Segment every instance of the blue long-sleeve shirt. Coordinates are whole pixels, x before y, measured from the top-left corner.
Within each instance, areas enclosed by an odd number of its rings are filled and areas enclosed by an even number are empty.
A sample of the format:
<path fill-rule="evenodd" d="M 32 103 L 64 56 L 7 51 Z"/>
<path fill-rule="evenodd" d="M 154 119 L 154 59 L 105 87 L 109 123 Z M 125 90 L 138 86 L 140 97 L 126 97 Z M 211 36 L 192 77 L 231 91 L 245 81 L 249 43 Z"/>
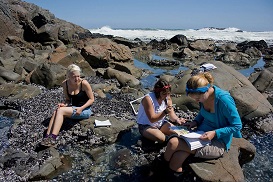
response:
<path fill-rule="evenodd" d="M 221 141 L 225 143 L 227 151 L 230 147 L 232 141 L 232 137 L 241 138 L 242 136 L 240 131 L 242 128 L 242 124 L 241 119 L 236 107 L 234 100 L 229 93 L 229 92 L 223 90 L 216 86 L 213 86 L 214 90 L 215 97 L 214 104 L 215 111 L 214 113 L 210 113 L 205 110 L 202 103 L 200 103 L 200 111 L 195 120 L 197 123 L 197 129 L 200 130 L 207 132 L 205 131 L 210 131 L 215 130 L 216 134 L 216 139 Z"/>

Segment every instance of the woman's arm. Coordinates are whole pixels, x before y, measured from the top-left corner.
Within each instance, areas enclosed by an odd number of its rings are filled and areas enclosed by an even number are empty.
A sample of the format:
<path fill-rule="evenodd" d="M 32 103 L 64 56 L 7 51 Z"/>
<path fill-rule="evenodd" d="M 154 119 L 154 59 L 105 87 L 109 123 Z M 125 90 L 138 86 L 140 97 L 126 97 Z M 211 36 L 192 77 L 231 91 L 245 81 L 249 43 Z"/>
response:
<path fill-rule="evenodd" d="M 167 100 L 167 104 L 168 106 L 166 107 L 171 108 L 169 114 L 168 112 L 169 116 L 169 117 L 172 122 L 176 122 L 176 123 L 181 125 L 182 124 L 186 122 L 187 121 L 183 118 L 179 118 L 176 114 L 173 108 L 173 105 L 171 97 L 168 97 Z"/>
<path fill-rule="evenodd" d="M 67 88 L 67 84 L 66 86 L 67 82 L 66 81 L 68 80 L 66 80 L 62 82 L 63 91 L 65 98 L 65 102 L 64 103 L 60 103 L 59 106 L 61 107 L 65 107 L 69 105 L 71 101 L 67 93 L 68 93 Z"/>
<path fill-rule="evenodd" d="M 215 129 L 217 138 L 220 138 L 230 134 L 233 133 L 239 132 L 242 128 L 242 124 L 240 116 L 237 110 L 236 105 L 233 98 L 230 96 L 226 97 L 225 97 L 220 101 L 219 102 L 220 108 L 223 115 L 226 119 L 226 126 L 216 130 Z M 223 122 L 225 121 L 220 121 Z"/>
<path fill-rule="evenodd" d="M 143 101 L 141 101 L 144 108 L 146 114 L 151 123 L 152 123 L 156 122 L 163 118 L 166 114 L 164 111 L 159 113 L 155 113 L 154 108 L 154 107 L 150 98 L 148 97 L 150 96 L 146 96 L 141 100 Z"/>

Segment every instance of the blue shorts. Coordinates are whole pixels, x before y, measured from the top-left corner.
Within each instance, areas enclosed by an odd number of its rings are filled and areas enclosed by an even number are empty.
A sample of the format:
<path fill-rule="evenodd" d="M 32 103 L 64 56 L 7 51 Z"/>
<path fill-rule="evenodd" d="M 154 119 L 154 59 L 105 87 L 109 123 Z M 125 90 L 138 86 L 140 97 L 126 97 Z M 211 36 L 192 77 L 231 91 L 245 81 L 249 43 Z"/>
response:
<path fill-rule="evenodd" d="M 91 107 L 88 107 L 83 110 L 80 115 L 77 115 L 76 112 L 76 108 L 77 108 L 79 107 L 72 106 L 73 111 L 71 117 L 71 119 L 88 119 L 91 115 L 92 114 Z"/>

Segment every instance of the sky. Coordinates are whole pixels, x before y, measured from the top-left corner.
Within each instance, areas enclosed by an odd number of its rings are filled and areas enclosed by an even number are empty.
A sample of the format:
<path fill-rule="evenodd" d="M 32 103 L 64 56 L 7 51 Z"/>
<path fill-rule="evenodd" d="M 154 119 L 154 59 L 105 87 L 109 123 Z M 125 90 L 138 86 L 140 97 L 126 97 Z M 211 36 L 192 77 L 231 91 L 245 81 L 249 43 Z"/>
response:
<path fill-rule="evenodd" d="M 165 29 L 198 29 L 207 27 L 224 28 L 234 27 L 246 31 L 273 31 L 273 0 L 133 0 L 77 0 L 25 0 L 26 2 L 33 3 L 53 13 L 56 17 L 81 26 L 88 29 L 100 28 L 104 26 L 108 26 L 112 28 L 142 28 Z"/>

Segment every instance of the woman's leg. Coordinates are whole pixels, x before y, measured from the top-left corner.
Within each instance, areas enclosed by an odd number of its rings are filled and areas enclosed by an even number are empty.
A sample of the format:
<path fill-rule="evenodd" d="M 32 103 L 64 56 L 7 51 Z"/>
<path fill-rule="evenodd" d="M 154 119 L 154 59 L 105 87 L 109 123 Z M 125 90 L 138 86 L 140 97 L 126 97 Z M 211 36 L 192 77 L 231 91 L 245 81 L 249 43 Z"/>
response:
<path fill-rule="evenodd" d="M 163 131 L 161 132 L 165 134 L 166 135 L 170 135 L 175 134 L 177 133 L 169 128 L 172 126 L 173 126 L 173 124 L 169 122 L 165 122 L 160 129 L 160 131 Z"/>
<path fill-rule="evenodd" d="M 52 125 L 54 120 L 55 120 L 56 111 L 56 109 L 53 113 L 52 117 L 51 117 L 47 131 L 46 135 L 47 134 L 48 136 L 51 132 Z"/>
<path fill-rule="evenodd" d="M 169 165 L 170 169 L 176 172 L 181 172 L 183 171 L 182 166 L 182 165 L 186 159 L 190 154 L 189 152 L 184 151 L 180 150 L 182 151 L 177 151 L 172 155 Z"/>
<path fill-rule="evenodd" d="M 142 134 L 144 137 L 150 140 L 155 141 L 162 143 L 165 141 L 165 134 L 162 133 L 158 128 L 150 126 L 146 127 L 148 128 L 145 128 Z"/>
<path fill-rule="evenodd" d="M 49 126 L 47 132 L 48 136 L 50 134 L 58 135 L 61 127 L 63 123 L 64 117 L 71 117 L 72 113 L 73 112 L 72 107 L 61 107 L 59 108 L 55 111 L 54 112 L 49 124 Z M 52 134 L 51 132 L 52 130 Z"/>
<path fill-rule="evenodd" d="M 177 137 L 174 137 L 170 139 L 167 145 L 166 152 L 165 150 L 164 156 L 165 160 L 170 162 L 169 164 L 171 169 L 177 172 L 182 172 L 182 165 L 186 158 L 192 153 L 192 154 L 196 152 L 195 151 L 191 151 L 190 149 L 184 140 Z"/>

